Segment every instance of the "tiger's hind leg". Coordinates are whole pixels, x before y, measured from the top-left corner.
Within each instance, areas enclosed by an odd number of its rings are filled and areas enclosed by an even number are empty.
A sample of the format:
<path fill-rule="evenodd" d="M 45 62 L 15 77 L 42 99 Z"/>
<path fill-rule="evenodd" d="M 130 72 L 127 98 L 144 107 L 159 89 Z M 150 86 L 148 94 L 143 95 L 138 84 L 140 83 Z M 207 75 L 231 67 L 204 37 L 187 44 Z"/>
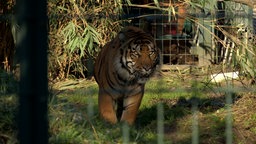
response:
<path fill-rule="evenodd" d="M 128 124 L 132 125 L 136 119 L 136 118 L 138 111 L 138 110 L 140 106 L 143 95 L 143 93 L 141 94 L 135 95 L 130 97 L 124 98 L 123 105 L 123 110 L 121 118 L 121 121 L 127 122 Z"/>
<path fill-rule="evenodd" d="M 117 122 L 118 120 L 117 119 L 115 109 L 115 103 L 111 96 L 102 90 L 100 90 L 99 93 L 98 102 L 99 110 L 101 117 L 107 121 L 108 122 L 112 124 L 118 123 Z"/>

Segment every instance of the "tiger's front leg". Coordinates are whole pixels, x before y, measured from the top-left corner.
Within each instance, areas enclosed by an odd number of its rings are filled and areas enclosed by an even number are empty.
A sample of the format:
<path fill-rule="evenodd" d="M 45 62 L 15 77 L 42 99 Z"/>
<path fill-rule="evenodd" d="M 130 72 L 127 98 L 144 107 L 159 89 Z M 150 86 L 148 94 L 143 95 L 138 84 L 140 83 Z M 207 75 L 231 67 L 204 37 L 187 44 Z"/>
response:
<path fill-rule="evenodd" d="M 98 104 L 99 108 L 100 116 L 108 122 L 111 122 L 109 123 L 113 124 L 117 123 L 118 120 L 117 120 L 115 108 L 115 103 L 111 96 L 106 92 L 103 90 L 99 90 Z"/>
<path fill-rule="evenodd" d="M 139 93 L 139 94 L 132 96 L 124 98 L 123 103 L 123 110 L 121 118 L 121 121 L 127 122 L 128 124 L 132 125 L 134 122 L 136 118 L 141 102 L 143 95 L 143 93 Z"/>

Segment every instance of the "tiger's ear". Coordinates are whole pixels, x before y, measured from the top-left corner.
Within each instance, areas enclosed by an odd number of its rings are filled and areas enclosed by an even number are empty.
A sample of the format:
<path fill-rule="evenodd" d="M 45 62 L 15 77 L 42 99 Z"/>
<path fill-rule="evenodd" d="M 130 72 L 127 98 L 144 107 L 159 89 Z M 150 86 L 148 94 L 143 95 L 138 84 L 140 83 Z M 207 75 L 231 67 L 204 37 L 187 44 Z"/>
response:
<path fill-rule="evenodd" d="M 118 36 L 119 40 L 122 42 L 124 42 L 125 38 L 125 34 L 122 32 L 120 32 Z"/>
<path fill-rule="evenodd" d="M 111 42 L 113 48 L 117 48 L 121 47 L 121 46 L 125 41 L 125 35 L 121 30 L 121 33 L 120 31 L 116 37 L 115 37 L 114 41 Z"/>

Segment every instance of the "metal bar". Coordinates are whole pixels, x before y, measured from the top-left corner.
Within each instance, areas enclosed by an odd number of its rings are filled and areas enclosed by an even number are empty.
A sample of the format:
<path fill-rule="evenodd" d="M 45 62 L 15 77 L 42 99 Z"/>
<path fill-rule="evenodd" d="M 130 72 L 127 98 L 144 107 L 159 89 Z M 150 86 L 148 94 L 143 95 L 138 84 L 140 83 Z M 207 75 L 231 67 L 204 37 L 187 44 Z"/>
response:
<path fill-rule="evenodd" d="M 21 31 L 18 33 L 17 44 L 17 49 L 20 60 L 21 72 L 20 82 L 19 87 L 19 112 L 18 119 L 19 121 L 18 126 L 19 130 L 18 134 L 19 144 L 48 144 L 48 127 L 47 102 L 48 94 L 47 71 L 47 46 L 48 48 L 47 39 L 47 20 L 48 20 L 46 11 L 47 9 L 47 5 L 46 0 L 18 0 L 17 3 L 17 23 L 20 27 Z"/>

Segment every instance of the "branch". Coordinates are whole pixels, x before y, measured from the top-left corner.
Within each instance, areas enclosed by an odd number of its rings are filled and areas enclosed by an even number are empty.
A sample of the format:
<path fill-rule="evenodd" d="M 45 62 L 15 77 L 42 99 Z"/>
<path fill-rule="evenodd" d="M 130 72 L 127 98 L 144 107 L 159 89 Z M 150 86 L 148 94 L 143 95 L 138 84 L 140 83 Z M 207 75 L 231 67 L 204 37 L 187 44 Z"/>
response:
<path fill-rule="evenodd" d="M 254 0 L 228 0 L 226 1 L 230 1 L 238 3 L 244 4 L 252 8 L 255 6 L 256 6 L 256 1 Z"/>

